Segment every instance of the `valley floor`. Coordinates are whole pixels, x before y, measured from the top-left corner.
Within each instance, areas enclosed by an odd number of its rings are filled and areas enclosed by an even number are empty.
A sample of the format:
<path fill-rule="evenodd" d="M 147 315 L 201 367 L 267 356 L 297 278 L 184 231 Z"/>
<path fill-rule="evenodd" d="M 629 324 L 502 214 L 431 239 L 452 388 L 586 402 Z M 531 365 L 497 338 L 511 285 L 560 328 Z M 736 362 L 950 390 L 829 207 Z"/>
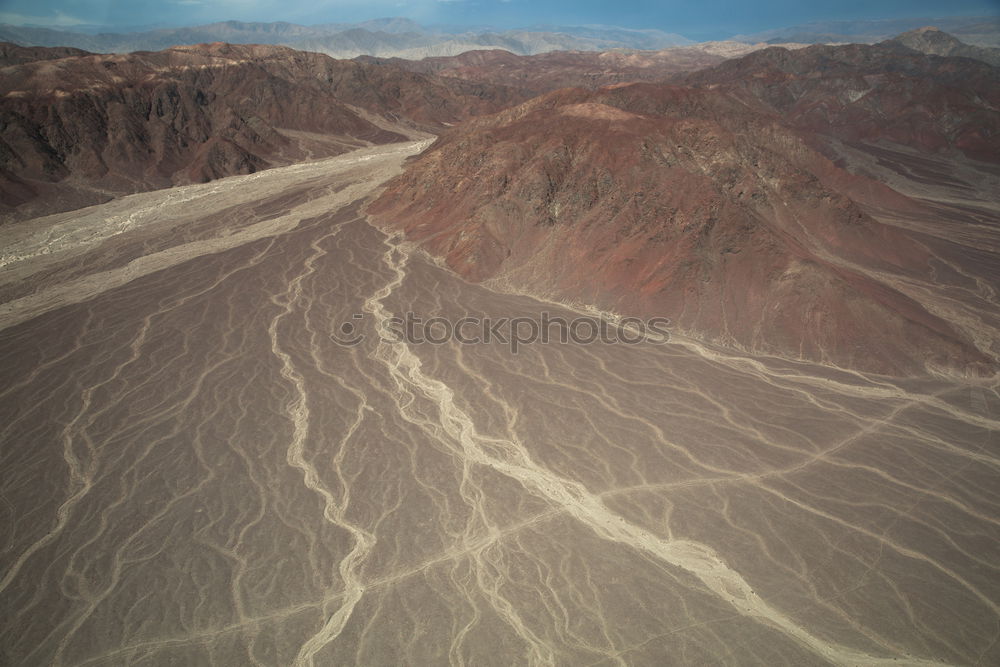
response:
<path fill-rule="evenodd" d="M 669 344 L 533 344 L 512 354 L 507 344 L 409 344 L 380 337 L 390 317 L 410 312 L 425 318 L 576 316 L 557 306 L 468 284 L 367 222 L 360 204 L 424 143 L 367 148 L 338 158 L 115 200 L 104 205 L 0 229 L 0 532 L 1 663 L 22 665 L 599 664 L 997 664 L 1000 660 L 1000 397 L 995 384 L 931 379 L 892 380 L 779 359 L 738 356 L 675 337 Z M 363 337 L 354 347 L 337 344 L 345 322 Z"/>

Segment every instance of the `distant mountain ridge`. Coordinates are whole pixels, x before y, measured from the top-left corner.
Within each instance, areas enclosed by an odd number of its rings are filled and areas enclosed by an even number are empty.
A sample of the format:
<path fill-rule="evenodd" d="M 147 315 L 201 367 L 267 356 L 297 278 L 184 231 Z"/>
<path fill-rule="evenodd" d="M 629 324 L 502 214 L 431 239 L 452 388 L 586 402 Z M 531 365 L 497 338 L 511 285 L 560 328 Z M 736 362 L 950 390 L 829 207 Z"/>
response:
<path fill-rule="evenodd" d="M 1000 162 L 1000 70 L 976 59 L 936 57 L 891 40 L 875 45 L 854 44 L 837 46 L 815 45 L 793 52 L 776 47 L 756 51 L 738 59 L 728 60 L 715 67 L 683 76 L 685 84 L 727 92 L 747 105 L 781 117 L 786 125 L 815 136 L 834 137 L 841 141 L 888 142 L 909 146 L 928 154 L 949 151 L 994 164 Z"/>
<path fill-rule="evenodd" d="M 738 57 L 770 46 L 766 44 L 751 45 L 738 42 L 707 42 L 690 46 L 680 46 L 659 50 L 561 51 L 524 56 L 500 49 L 477 49 L 454 56 L 429 57 L 418 60 L 361 56 L 356 60 L 377 64 L 391 64 L 414 72 L 512 86 L 536 95 L 561 88 L 578 86 L 588 88 L 639 81 L 664 81 L 677 74 L 694 71 L 719 64 L 729 58 Z M 806 45 L 786 44 L 784 48 L 797 49 Z"/>
<path fill-rule="evenodd" d="M 994 66 L 1000 66 L 1000 48 L 992 48 L 968 45 L 955 37 L 934 27 L 924 27 L 900 35 L 891 40 L 887 40 L 886 44 L 898 44 L 925 54 L 949 57 L 964 57 L 971 58 L 985 62 Z"/>
<path fill-rule="evenodd" d="M 412 59 L 455 56 L 473 50 L 502 49 L 518 55 L 534 55 L 558 51 L 660 50 L 677 47 L 695 47 L 699 44 L 679 34 L 656 29 L 639 29 L 602 25 L 539 25 L 518 29 L 499 29 L 487 26 L 423 26 L 409 18 L 393 17 L 354 23 L 327 23 L 308 26 L 286 22 L 248 22 L 232 20 L 194 26 L 103 33 L 94 26 L 66 29 L 0 24 L 0 40 L 23 46 L 72 47 L 98 53 L 120 53 L 161 50 L 179 45 L 216 42 L 281 45 L 343 59 L 363 56 Z M 729 43 L 753 44 L 876 43 L 931 25 L 952 34 L 967 45 L 1000 47 L 1000 17 L 919 18 L 864 21 L 836 21 L 807 24 L 730 37 Z"/>
<path fill-rule="evenodd" d="M 160 50 L 183 44 L 222 42 L 237 44 L 272 44 L 321 53 L 337 58 L 352 58 L 360 55 L 413 58 L 456 55 L 474 49 L 501 48 L 522 56 L 558 50 L 598 51 L 621 48 L 632 49 L 657 49 L 694 43 L 682 36 L 655 30 L 638 30 L 604 26 L 560 27 L 551 29 L 452 31 L 428 29 L 408 19 L 388 18 L 353 24 L 340 23 L 306 26 L 283 22 L 261 23 L 228 21 L 192 27 L 168 28 L 129 33 L 93 33 L 35 27 L 0 25 L 0 40 L 24 46 L 73 47 L 99 53 L 118 53 Z"/>
<path fill-rule="evenodd" d="M 786 42 L 807 43 L 876 43 L 892 38 L 902 33 L 932 25 L 953 35 L 967 44 L 983 46 L 1000 46 L 1000 17 L 994 16 L 979 17 L 922 17 L 874 20 L 817 22 L 747 34 L 734 35 L 731 39 L 736 41 L 780 43 Z"/>
<path fill-rule="evenodd" d="M 0 67 L 4 67 L 43 60 L 53 60 L 67 57 L 91 55 L 86 51 L 69 47 L 24 47 L 9 43 L 0 42 Z"/>

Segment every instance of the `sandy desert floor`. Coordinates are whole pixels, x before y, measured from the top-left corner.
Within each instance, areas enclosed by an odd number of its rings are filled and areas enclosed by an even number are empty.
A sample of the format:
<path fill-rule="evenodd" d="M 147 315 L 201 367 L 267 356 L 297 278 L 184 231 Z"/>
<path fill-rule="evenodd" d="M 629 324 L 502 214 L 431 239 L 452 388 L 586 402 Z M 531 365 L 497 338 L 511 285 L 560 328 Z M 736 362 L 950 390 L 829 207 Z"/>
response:
<path fill-rule="evenodd" d="M 0 228 L 0 616 L 0 663 L 15 665 L 327 665 L 1000 664 L 1000 398 L 995 383 L 926 378 L 893 380 L 781 359 L 740 356 L 676 337 L 668 344 L 532 344 L 512 354 L 507 344 L 406 344 L 379 335 L 393 315 L 505 317 L 576 314 L 559 306 L 464 283 L 400 240 L 369 225 L 361 210 L 363 200 L 426 144 L 413 142 L 201 185 L 136 195 L 88 209 Z M 337 343 L 344 322 L 364 338 L 352 347 Z"/>

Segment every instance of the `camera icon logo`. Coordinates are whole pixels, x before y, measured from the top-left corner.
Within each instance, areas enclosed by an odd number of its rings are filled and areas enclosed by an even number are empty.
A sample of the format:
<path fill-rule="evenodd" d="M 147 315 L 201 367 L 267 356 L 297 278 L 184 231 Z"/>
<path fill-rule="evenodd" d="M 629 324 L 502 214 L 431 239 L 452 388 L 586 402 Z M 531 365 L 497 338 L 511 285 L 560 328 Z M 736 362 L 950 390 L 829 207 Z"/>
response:
<path fill-rule="evenodd" d="M 358 331 L 358 326 L 352 321 L 348 320 L 343 322 L 335 331 L 330 334 L 330 337 L 338 344 L 345 347 L 352 347 L 357 345 L 363 341 L 366 336 Z M 359 313 L 355 313 L 351 316 L 351 320 L 359 320 L 363 319 L 363 314 Z"/>

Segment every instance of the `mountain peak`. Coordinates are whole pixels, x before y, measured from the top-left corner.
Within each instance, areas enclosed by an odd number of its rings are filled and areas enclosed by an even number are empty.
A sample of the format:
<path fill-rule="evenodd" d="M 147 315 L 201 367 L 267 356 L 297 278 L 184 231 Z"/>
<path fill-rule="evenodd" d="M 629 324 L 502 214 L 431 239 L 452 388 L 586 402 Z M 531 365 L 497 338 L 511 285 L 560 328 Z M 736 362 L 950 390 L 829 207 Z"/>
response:
<path fill-rule="evenodd" d="M 944 43 L 963 44 L 961 41 L 949 33 L 945 32 L 934 26 L 926 26 L 902 33 L 892 40 L 904 42 L 915 40 L 928 40 L 939 43 Z"/>
<path fill-rule="evenodd" d="M 926 26 L 903 33 L 890 40 L 886 43 L 900 45 L 926 54 L 949 57 L 963 57 L 976 59 L 1000 67 L 1000 49 L 990 48 L 968 45 L 952 35 L 933 26 Z"/>

